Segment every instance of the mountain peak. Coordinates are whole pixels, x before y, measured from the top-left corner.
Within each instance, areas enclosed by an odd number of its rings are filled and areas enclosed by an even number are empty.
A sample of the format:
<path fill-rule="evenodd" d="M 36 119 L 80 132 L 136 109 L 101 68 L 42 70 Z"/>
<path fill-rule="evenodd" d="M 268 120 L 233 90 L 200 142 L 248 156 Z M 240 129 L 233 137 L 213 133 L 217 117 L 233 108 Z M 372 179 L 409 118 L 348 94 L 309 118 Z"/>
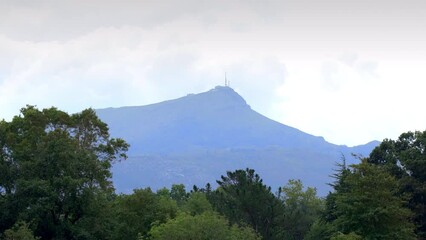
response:
<path fill-rule="evenodd" d="M 232 88 L 228 86 L 223 86 L 219 85 L 217 86 L 213 89 L 209 91 L 231 91 L 235 92 Z"/>
<path fill-rule="evenodd" d="M 230 107 L 242 107 L 246 108 L 246 107 L 250 108 L 246 102 L 235 90 L 228 86 L 216 86 L 216 87 L 206 92 L 195 94 L 189 95 L 190 99 L 187 100 L 196 100 L 197 104 L 204 105 L 204 102 L 206 107 L 225 107 L 223 106 Z M 198 99 L 191 99 L 196 98 Z"/>
<path fill-rule="evenodd" d="M 328 177 L 335 161 L 340 158 L 342 153 L 348 156 L 352 152 L 367 156 L 374 144 L 352 148 L 330 144 L 323 139 L 274 121 L 252 110 L 238 93 L 228 86 L 218 86 L 204 93 L 192 94 L 176 99 L 144 106 L 97 110 L 98 116 L 110 126 L 111 136 L 124 138 L 130 145 L 129 160 L 116 165 L 113 170 L 116 189 L 120 192 L 142 187 L 144 182 L 156 189 L 176 183 L 183 183 L 187 186 L 200 185 L 210 182 L 214 182 L 215 178 L 226 171 L 248 167 L 265 174 L 265 181 L 269 181 L 272 186 L 280 186 L 288 179 L 303 179 L 308 185 L 316 187 L 324 195 L 327 191 L 325 183 L 332 181 Z"/>

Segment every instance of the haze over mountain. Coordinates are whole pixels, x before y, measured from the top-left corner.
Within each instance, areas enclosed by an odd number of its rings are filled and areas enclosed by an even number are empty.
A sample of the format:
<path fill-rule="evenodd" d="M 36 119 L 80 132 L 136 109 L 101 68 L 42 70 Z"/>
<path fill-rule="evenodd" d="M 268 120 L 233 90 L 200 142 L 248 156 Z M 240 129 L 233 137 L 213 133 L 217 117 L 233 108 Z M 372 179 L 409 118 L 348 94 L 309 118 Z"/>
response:
<path fill-rule="evenodd" d="M 131 144 L 128 160 L 113 165 L 113 179 L 118 192 L 130 192 L 133 188 L 146 187 L 158 188 L 176 183 L 182 183 L 190 187 L 195 184 L 201 188 L 208 182 L 212 183 L 227 171 L 239 168 L 254 168 L 261 176 L 266 184 L 276 188 L 285 184 L 291 178 L 301 179 L 306 185 L 317 187 L 320 194 L 325 194 L 328 189 L 327 183 L 333 181 L 329 177 L 335 164 L 344 155 L 350 163 L 354 160 L 350 153 L 366 156 L 379 142 L 374 141 L 367 144 L 350 148 L 346 146 L 331 144 L 320 137 L 314 136 L 272 120 L 252 110 L 245 100 L 230 87 L 219 86 L 209 91 L 198 94 L 190 94 L 181 98 L 145 106 L 97 109 L 98 116 L 109 125 L 112 136 L 123 138 Z"/>

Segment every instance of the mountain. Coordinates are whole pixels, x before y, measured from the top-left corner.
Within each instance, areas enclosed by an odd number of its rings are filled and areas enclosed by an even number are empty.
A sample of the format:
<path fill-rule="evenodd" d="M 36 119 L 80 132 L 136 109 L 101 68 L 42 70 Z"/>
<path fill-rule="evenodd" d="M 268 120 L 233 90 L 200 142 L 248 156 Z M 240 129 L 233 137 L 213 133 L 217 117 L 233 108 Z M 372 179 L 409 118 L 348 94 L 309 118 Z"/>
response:
<path fill-rule="evenodd" d="M 328 177 L 332 172 L 335 162 L 339 162 L 343 154 L 351 162 L 351 152 L 365 156 L 379 143 L 374 142 L 352 148 L 329 143 L 321 137 L 314 136 L 272 120 L 252 110 L 245 100 L 230 87 L 219 86 L 209 91 L 198 94 L 190 94 L 181 98 L 145 106 L 98 109 L 96 114 L 109 125 L 111 136 L 121 137 L 131 144 L 128 160 L 115 164 L 113 168 L 113 180 L 118 192 L 129 192 L 134 188 L 150 186 L 155 189 L 177 183 L 183 183 L 190 187 L 195 184 L 202 187 L 208 182 L 213 183 L 229 170 L 248 167 L 253 168 L 260 174 L 266 184 L 276 187 L 283 186 L 290 178 L 299 178 L 307 185 L 317 187 L 320 193 L 325 193 L 328 189 L 326 183 L 333 181 Z"/>

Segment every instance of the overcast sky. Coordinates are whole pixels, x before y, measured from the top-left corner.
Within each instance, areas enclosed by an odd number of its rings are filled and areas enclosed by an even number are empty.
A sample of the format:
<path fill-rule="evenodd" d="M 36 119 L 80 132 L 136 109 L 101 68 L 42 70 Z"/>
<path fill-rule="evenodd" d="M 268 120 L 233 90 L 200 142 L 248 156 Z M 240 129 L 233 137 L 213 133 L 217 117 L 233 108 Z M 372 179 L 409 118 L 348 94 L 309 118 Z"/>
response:
<path fill-rule="evenodd" d="M 54 106 L 71 113 L 89 107 L 98 108 L 148 104 L 208 90 L 223 83 L 225 71 L 232 86 L 254 109 L 270 118 L 312 134 L 322 136 L 329 142 L 351 146 L 385 138 L 395 138 L 407 130 L 426 130 L 426 0 L 347 0 L 215 1 L 152 1 L 94 0 L 74 1 L 0 0 L 0 117 L 9 120 L 26 104 L 36 105 L 41 108 Z"/>

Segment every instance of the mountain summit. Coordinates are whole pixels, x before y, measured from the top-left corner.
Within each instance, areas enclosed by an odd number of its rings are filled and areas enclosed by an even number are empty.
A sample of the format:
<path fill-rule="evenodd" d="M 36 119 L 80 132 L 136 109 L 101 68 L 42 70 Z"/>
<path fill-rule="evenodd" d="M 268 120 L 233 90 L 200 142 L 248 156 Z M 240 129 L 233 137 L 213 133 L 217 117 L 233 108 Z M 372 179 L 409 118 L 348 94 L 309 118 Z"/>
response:
<path fill-rule="evenodd" d="M 219 86 L 209 91 L 198 94 L 191 94 L 178 99 L 145 106 L 135 107 L 110 108 L 97 110 L 98 115 L 110 126 L 112 135 L 124 137 L 132 146 L 131 153 L 141 154 L 148 153 L 161 153 L 180 152 L 196 148 L 214 149 L 227 148 L 256 148 L 269 146 L 323 148 L 327 144 L 323 138 L 310 135 L 293 128 L 274 121 L 252 110 L 245 100 L 231 88 Z"/>
<path fill-rule="evenodd" d="M 291 178 L 297 178 L 322 190 L 326 188 L 325 182 L 331 182 L 327 177 L 331 172 L 334 163 L 338 161 L 342 154 L 350 155 L 351 151 L 366 156 L 377 143 L 373 142 L 368 145 L 350 148 L 329 143 L 322 138 L 305 133 L 295 128 L 274 121 L 252 110 L 243 98 L 230 87 L 219 86 L 209 91 L 198 94 L 190 94 L 181 98 L 144 106 L 101 109 L 97 110 L 99 117 L 108 124 L 112 135 L 123 138 L 130 143 L 129 160 L 115 165 L 113 171 L 117 190 L 127 192 L 136 187 L 150 186 L 156 188 L 170 185 L 174 183 L 183 183 L 189 186 L 195 184 L 202 186 L 208 182 L 212 183 L 228 170 L 250 167 L 258 171 L 267 183 L 276 187 L 284 185 Z"/>
<path fill-rule="evenodd" d="M 203 93 L 197 94 L 190 94 L 186 97 L 188 102 L 195 101 L 199 103 L 198 106 L 202 108 L 218 109 L 231 108 L 251 108 L 242 97 L 236 92 L 231 88 L 227 86 L 218 86 L 213 89 L 209 91 Z M 180 99 L 185 99 L 185 97 Z"/>
<path fill-rule="evenodd" d="M 219 138 L 226 138 L 225 129 L 218 131 L 221 128 L 230 128 L 229 120 L 235 118 L 237 113 L 246 112 L 251 111 L 245 100 L 232 89 L 228 87 L 219 86 L 209 91 L 198 94 L 190 94 L 184 97 L 178 99 L 145 106 L 101 109 L 97 111 L 98 115 L 111 127 L 112 134 L 125 137 L 132 145 L 132 153 L 167 153 L 171 151 L 184 151 L 192 147 L 202 146 L 209 147 L 225 146 L 227 144 Z"/>

